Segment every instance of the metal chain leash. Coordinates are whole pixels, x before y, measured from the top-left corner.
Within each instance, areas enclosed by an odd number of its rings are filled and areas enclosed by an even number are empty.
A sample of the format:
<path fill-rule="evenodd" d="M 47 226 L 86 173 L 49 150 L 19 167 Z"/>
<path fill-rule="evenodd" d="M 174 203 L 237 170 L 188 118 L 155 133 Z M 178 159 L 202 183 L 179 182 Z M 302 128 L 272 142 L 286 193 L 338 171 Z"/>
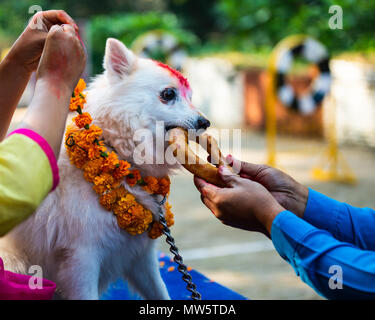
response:
<path fill-rule="evenodd" d="M 186 265 L 184 264 L 182 256 L 180 255 L 174 239 L 171 235 L 170 230 L 167 224 L 162 207 L 162 205 L 167 201 L 165 196 L 164 199 L 158 204 L 160 205 L 159 210 L 159 221 L 163 227 L 163 233 L 166 237 L 166 241 L 170 246 L 170 251 L 174 256 L 173 260 L 178 264 L 178 271 L 182 274 L 182 278 L 187 284 L 187 290 L 192 293 L 191 298 L 193 300 L 201 300 L 201 294 L 197 291 L 196 286 L 192 281 L 192 277 L 188 271 Z"/>

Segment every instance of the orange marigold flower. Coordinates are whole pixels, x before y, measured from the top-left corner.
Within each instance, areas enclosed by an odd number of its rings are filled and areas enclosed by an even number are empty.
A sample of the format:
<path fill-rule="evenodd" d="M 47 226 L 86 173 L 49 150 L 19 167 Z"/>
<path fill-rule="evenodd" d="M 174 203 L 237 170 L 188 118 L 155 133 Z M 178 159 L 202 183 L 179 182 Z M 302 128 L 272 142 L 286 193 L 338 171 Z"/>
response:
<path fill-rule="evenodd" d="M 98 176 L 95 177 L 93 182 L 94 182 L 95 185 L 94 188 L 95 191 L 100 194 L 107 190 L 115 189 L 118 185 L 115 184 L 115 180 L 112 175 L 111 175 L 107 173 L 103 173 Z"/>
<path fill-rule="evenodd" d="M 117 202 L 113 210 L 113 211 L 116 215 L 123 214 L 127 213 L 131 207 L 135 205 L 136 203 L 135 197 L 131 194 L 129 193 L 124 196 L 126 197 L 121 197 L 119 201 L 117 201 Z"/>
<path fill-rule="evenodd" d="M 158 179 L 154 177 L 150 176 L 148 176 L 144 178 L 145 185 L 142 188 L 146 191 L 151 194 L 153 194 L 157 192 L 159 188 Z"/>
<path fill-rule="evenodd" d="M 80 78 L 75 88 L 75 92 L 77 92 L 77 93 L 81 92 L 86 89 L 86 84 L 84 80 L 85 79 Z"/>
<path fill-rule="evenodd" d="M 97 145 L 95 144 L 91 146 L 87 149 L 87 154 L 89 159 L 96 159 L 100 157 L 101 157 L 102 152 L 105 152 L 106 150 L 107 149 L 103 146 Z"/>
<path fill-rule="evenodd" d="M 86 86 L 85 82 L 81 79 L 75 89 L 71 99 L 70 109 L 75 110 L 80 114 L 73 119 L 73 124 L 68 126 L 65 135 L 66 143 L 66 147 L 70 160 L 75 166 L 83 170 L 84 177 L 87 181 L 92 182 L 94 191 L 99 194 L 99 201 L 102 206 L 115 214 L 119 227 L 125 230 L 132 235 L 136 235 L 141 234 L 148 230 L 148 236 L 154 239 L 160 236 L 163 230 L 162 225 L 157 221 L 153 222 L 153 216 L 151 212 L 136 201 L 135 197 L 127 191 L 121 183 L 122 178 L 125 177 L 129 186 L 133 186 L 138 183 L 149 193 L 167 195 L 169 191 L 170 182 L 168 177 L 164 178 L 157 178 L 150 176 L 143 179 L 137 169 L 130 170 L 130 165 L 127 161 L 119 160 L 117 154 L 114 152 L 107 153 L 103 142 L 99 139 L 102 133 L 102 129 L 92 123 L 92 119 L 89 113 L 82 113 L 82 109 L 86 101 L 86 96 L 82 93 Z M 173 216 L 169 203 L 166 203 L 165 212 L 165 216 L 168 226 L 174 225 Z"/>
<path fill-rule="evenodd" d="M 115 169 L 113 173 L 114 178 L 120 180 L 118 179 L 122 179 L 125 176 L 129 174 L 130 172 L 129 167 L 130 169 L 130 165 L 127 161 L 121 160 L 120 159 L 119 164 Z"/>
<path fill-rule="evenodd" d="M 68 153 L 68 155 L 71 163 L 75 165 L 76 167 L 81 168 L 82 168 L 87 161 L 87 153 L 82 149 L 75 145 L 67 149 Z"/>
<path fill-rule="evenodd" d="M 128 228 L 131 223 L 132 219 L 131 215 L 129 213 L 125 212 L 126 213 L 120 213 L 116 215 L 118 225 L 121 229 L 125 229 Z"/>
<path fill-rule="evenodd" d="M 116 153 L 112 151 L 113 152 L 109 153 L 102 165 L 101 170 L 104 172 L 109 172 L 115 169 L 118 164 L 119 166 L 119 161 L 118 157 Z"/>
<path fill-rule="evenodd" d="M 96 176 L 98 176 L 100 173 L 100 169 L 104 159 L 100 158 L 96 158 L 98 159 L 91 160 L 86 162 L 86 163 L 83 167 L 84 175 L 85 179 L 89 182 L 93 182 Z"/>
<path fill-rule="evenodd" d="M 152 224 L 151 228 L 148 232 L 148 236 L 152 239 L 156 239 L 162 235 L 162 226 L 159 222 L 155 221 Z"/>
<path fill-rule="evenodd" d="M 90 144 L 94 143 L 94 141 L 99 139 L 99 138 L 102 133 L 102 129 L 95 125 L 91 125 L 89 128 L 89 129 L 81 131 L 81 137 L 86 143 Z"/>
<path fill-rule="evenodd" d="M 157 192 L 157 194 L 163 195 L 164 196 L 168 194 L 170 190 L 170 181 L 169 177 L 165 177 L 160 179 L 159 180 L 159 188 Z"/>
<path fill-rule="evenodd" d="M 70 101 L 69 110 L 72 111 L 78 111 L 78 109 L 80 109 L 82 110 L 87 101 L 86 100 L 86 95 L 85 95 L 82 93 L 74 93 L 74 97 L 71 97 Z"/>
<path fill-rule="evenodd" d="M 101 205 L 105 208 L 110 211 L 113 207 L 117 199 L 117 195 L 115 191 L 111 191 L 102 195 L 101 194 L 99 201 Z"/>
<path fill-rule="evenodd" d="M 147 230 L 149 226 L 152 221 L 152 213 L 148 210 L 143 208 L 143 206 L 137 203 L 129 209 L 129 213 L 131 216 L 131 223 L 125 230 L 132 235 L 134 235 L 141 234 Z"/>
<path fill-rule="evenodd" d="M 126 196 L 128 193 L 124 187 L 122 186 L 121 186 L 115 190 L 118 198 L 120 199 Z"/>
<path fill-rule="evenodd" d="M 148 233 L 148 235 L 151 239 L 155 239 L 159 237 L 163 234 L 162 229 L 163 231 L 163 227 L 159 221 L 154 221 L 151 228 Z M 166 206 L 165 218 L 167 223 L 168 228 L 174 224 L 174 216 L 172 212 L 171 211 L 171 206 L 167 201 Z"/>
<path fill-rule="evenodd" d="M 95 185 L 94 184 L 93 189 L 96 193 L 100 195 L 104 193 L 109 189 L 105 188 L 107 187 L 103 185 Z"/>
<path fill-rule="evenodd" d="M 91 124 L 92 120 L 92 119 L 89 113 L 85 112 L 73 118 L 73 120 L 76 124 L 78 128 L 83 128 Z"/>
<path fill-rule="evenodd" d="M 69 107 L 70 111 L 77 111 L 79 107 L 82 110 L 86 102 L 86 96 L 87 95 L 83 94 L 83 90 L 86 88 L 86 84 L 84 80 L 82 79 L 80 79 L 73 93 L 70 101 L 70 105 Z"/>
<path fill-rule="evenodd" d="M 141 178 L 141 176 L 139 170 L 133 169 L 135 170 L 131 170 L 130 175 L 129 173 L 126 177 L 126 182 L 127 182 L 129 186 L 133 187 Z"/>
<path fill-rule="evenodd" d="M 66 129 L 65 135 L 65 139 L 66 139 L 70 136 L 78 131 L 79 131 L 75 124 L 69 124 Z"/>

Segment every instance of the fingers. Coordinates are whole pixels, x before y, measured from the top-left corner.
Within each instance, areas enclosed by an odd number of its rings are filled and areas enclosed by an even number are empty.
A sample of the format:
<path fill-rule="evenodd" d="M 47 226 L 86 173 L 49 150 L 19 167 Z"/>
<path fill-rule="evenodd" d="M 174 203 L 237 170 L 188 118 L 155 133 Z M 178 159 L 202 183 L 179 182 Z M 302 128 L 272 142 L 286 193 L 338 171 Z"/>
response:
<path fill-rule="evenodd" d="M 49 31 L 48 34 L 49 37 L 53 36 L 57 36 L 58 34 L 63 35 L 65 34 L 69 36 L 70 37 L 75 38 L 78 42 L 79 38 L 77 37 L 77 33 L 75 30 L 73 26 L 67 24 L 59 25 L 56 24 L 52 26 Z"/>
<path fill-rule="evenodd" d="M 50 29 L 48 33 L 49 37 L 50 36 L 57 33 L 63 32 L 63 28 L 59 25 L 53 25 Z"/>
<path fill-rule="evenodd" d="M 233 167 L 239 168 L 234 172 L 239 172 L 241 177 L 252 179 L 256 177 L 259 173 L 267 167 L 268 166 L 264 165 L 255 164 L 239 160 L 230 155 L 226 157 L 227 162 Z"/>
<path fill-rule="evenodd" d="M 205 197 L 201 194 L 201 200 L 210 211 L 215 215 L 216 210 L 216 206 L 215 205 L 209 198 Z"/>
<path fill-rule="evenodd" d="M 61 26 L 62 30 L 67 33 L 73 35 L 71 36 L 76 36 L 76 32 L 73 26 L 72 26 L 68 24 L 64 24 L 62 25 Z"/>
<path fill-rule="evenodd" d="M 43 16 L 43 18 L 49 22 L 50 26 L 57 24 L 59 25 L 63 24 L 67 24 L 72 26 L 76 32 L 77 30 L 78 32 L 78 27 L 73 19 L 63 10 L 47 10 L 49 11 L 44 11 L 42 12 Z"/>
<path fill-rule="evenodd" d="M 217 187 L 196 176 L 194 176 L 194 183 L 196 187 L 202 195 L 203 197 L 207 198 L 212 201 L 212 200 L 220 189 L 220 188 Z"/>
<path fill-rule="evenodd" d="M 231 187 L 232 187 L 239 182 L 240 177 L 234 173 L 225 166 L 220 166 L 218 170 L 219 175 L 223 182 L 227 185 Z"/>

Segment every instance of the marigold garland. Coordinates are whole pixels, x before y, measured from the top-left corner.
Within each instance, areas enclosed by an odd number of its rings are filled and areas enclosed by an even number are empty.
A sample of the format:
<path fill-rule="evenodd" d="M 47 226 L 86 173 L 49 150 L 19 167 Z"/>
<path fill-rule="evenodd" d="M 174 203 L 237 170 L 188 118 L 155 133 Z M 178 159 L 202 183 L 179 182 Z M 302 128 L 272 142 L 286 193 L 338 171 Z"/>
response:
<path fill-rule="evenodd" d="M 93 183 L 93 189 L 99 196 L 99 203 L 106 209 L 113 212 L 116 216 L 119 227 L 125 230 L 132 235 L 142 234 L 147 231 L 150 238 L 155 239 L 162 235 L 162 225 L 157 221 L 153 221 L 153 217 L 151 211 L 147 209 L 137 202 L 134 196 L 125 189 L 121 184 L 125 178 L 125 180 L 129 186 L 133 187 L 137 185 L 141 186 L 147 193 L 168 196 L 170 188 L 170 182 L 169 177 L 158 178 L 150 176 L 142 178 L 140 172 L 135 169 L 131 169 L 131 165 L 126 161 L 120 160 L 114 151 L 108 152 L 103 141 L 99 139 L 103 131 L 97 126 L 92 123 L 92 119 L 90 114 L 82 111 L 86 102 L 86 95 L 82 92 L 86 87 L 84 80 L 80 79 L 71 97 L 69 109 L 78 113 L 78 115 L 72 119 L 73 123 L 68 126 L 65 135 L 67 152 L 71 163 L 82 170 L 84 177 L 88 182 Z M 167 202 L 165 206 L 166 211 L 165 216 L 168 227 L 174 225 L 174 217 L 169 203 Z"/>

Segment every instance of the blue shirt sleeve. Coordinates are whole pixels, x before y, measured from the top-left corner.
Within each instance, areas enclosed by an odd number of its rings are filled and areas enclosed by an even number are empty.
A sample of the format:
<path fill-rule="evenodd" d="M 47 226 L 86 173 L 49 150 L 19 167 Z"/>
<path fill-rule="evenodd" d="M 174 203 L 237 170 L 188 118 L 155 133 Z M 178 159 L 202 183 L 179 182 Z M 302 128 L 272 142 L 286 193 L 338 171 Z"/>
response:
<path fill-rule="evenodd" d="M 375 299 L 375 252 L 363 250 L 355 247 L 353 244 L 340 241 L 334 238 L 332 234 L 326 231 L 317 228 L 288 211 L 284 211 L 276 216 L 272 225 L 271 236 L 273 242 L 276 249 L 281 256 L 292 265 L 298 276 L 321 295 L 329 299 Z"/>
<path fill-rule="evenodd" d="M 322 194 L 311 189 L 309 189 L 309 196 L 303 219 L 315 227 L 328 231 L 338 240 L 354 244 L 357 247 L 366 250 L 375 250 L 375 211 L 369 208 L 357 208 L 330 198 Z"/>

